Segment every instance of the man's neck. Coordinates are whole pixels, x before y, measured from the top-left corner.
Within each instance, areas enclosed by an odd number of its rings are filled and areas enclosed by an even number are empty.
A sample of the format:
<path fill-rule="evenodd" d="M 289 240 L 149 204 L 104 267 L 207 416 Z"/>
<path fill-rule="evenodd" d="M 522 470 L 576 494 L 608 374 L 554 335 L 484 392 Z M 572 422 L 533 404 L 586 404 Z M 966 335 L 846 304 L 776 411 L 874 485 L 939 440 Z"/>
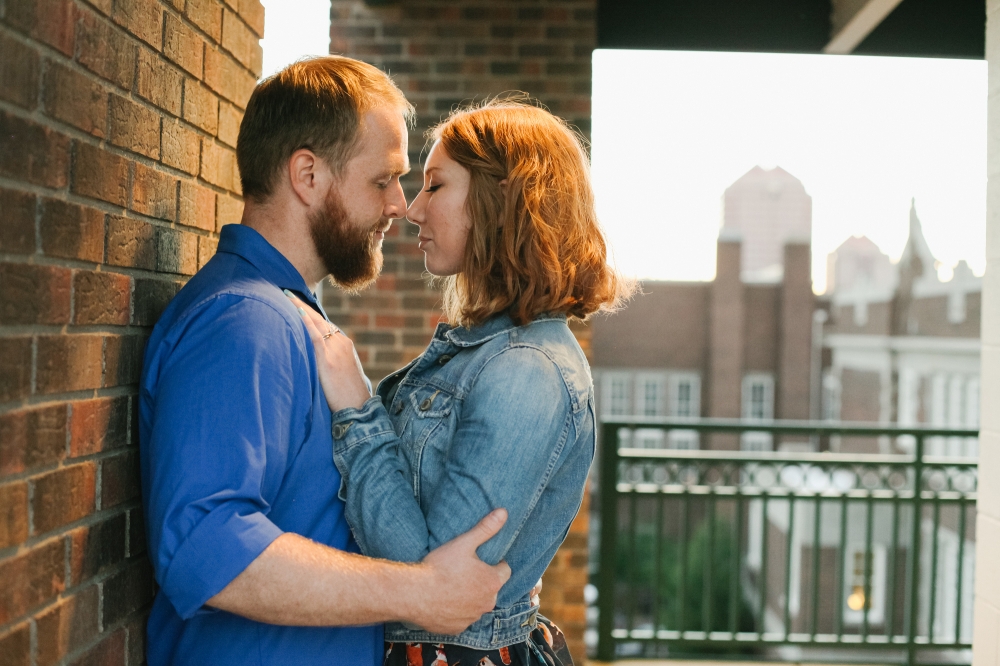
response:
<path fill-rule="evenodd" d="M 250 227 L 259 233 L 288 260 L 299 273 L 311 291 L 315 291 L 318 285 L 327 274 L 322 262 L 316 253 L 309 230 L 308 220 L 302 211 L 290 210 L 273 202 L 259 203 L 248 200 L 245 203 L 241 224 Z"/>

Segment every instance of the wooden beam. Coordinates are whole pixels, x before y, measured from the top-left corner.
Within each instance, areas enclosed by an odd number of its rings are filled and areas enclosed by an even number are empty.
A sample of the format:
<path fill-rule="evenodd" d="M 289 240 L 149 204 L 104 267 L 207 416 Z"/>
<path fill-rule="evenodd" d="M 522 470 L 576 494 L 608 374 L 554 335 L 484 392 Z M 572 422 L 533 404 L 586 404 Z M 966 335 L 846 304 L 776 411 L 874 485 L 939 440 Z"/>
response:
<path fill-rule="evenodd" d="M 849 54 L 899 5 L 902 0 L 869 0 L 860 2 L 856 0 L 833 0 L 835 19 L 839 9 L 855 9 L 846 20 L 842 17 L 834 22 L 834 33 L 829 42 L 823 49 L 826 54 Z"/>

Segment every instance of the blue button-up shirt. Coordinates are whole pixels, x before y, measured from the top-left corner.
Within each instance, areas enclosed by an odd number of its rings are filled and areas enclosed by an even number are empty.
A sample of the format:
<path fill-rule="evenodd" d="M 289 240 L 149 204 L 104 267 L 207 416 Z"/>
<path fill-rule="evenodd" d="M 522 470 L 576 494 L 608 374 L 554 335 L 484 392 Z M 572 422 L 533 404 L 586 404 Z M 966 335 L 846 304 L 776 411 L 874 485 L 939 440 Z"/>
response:
<path fill-rule="evenodd" d="M 375 664 L 381 661 L 383 627 L 314 628 L 267 625 L 205 606 L 206 601 L 224 588 L 286 530 L 341 550 L 357 552 L 337 493 L 341 478 L 332 460 L 331 415 L 319 381 L 313 349 L 299 313 L 281 291 L 288 288 L 322 313 L 313 293 L 290 262 L 252 228 L 230 224 L 222 229 L 217 255 L 177 294 L 156 325 L 146 350 L 140 396 L 140 441 L 142 486 L 150 555 L 159 587 L 148 624 L 148 661 L 151 666 L 171 664 L 288 664 L 303 665 Z"/>

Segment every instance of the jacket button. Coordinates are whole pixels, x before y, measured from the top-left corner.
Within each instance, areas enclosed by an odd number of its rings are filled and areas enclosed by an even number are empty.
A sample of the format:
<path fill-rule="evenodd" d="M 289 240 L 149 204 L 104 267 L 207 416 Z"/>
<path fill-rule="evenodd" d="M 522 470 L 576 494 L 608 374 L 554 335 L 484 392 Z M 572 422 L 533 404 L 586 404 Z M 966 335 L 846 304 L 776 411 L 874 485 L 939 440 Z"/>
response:
<path fill-rule="evenodd" d="M 443 354 L 438 360 L 438 365 L 443 366 L 449 362 L 452 358 L 453 357 L 447 354 Z"/>
<path fill-rule="evenodd" d="M 340 439 L 344 437 L 351 423 L 346 424 L 338 424 L 334 426 L 332 430 L 332 434 L 335 439 Z"/>
<path fill-rule="evenodd" d="M 425 398 L 419 405 L 420 411 L 427 411 L 431 407 L 433 402 L 431 398 Z"/>
<path fill-rule="evenodd" d="M 403 411 L 404 407 L 404 405 L 402 401 L 396 403 L 396 405 L 394 410 L 394 414 L 398 415 L 399 414 Z"/>

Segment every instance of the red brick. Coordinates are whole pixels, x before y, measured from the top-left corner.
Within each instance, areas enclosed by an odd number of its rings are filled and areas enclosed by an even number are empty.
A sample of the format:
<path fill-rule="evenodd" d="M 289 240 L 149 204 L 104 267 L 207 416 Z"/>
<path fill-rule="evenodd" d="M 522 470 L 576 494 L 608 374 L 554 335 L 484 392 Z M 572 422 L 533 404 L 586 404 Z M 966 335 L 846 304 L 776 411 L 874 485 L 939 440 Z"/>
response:
<path fill-rule="evenodd" d="M 63 324 L 69 322 L 71 271 L 65 268 L 27 264 L 0 264 L 0 284 L 4 285 L 0 293 L 0 324 Z"/>
<path fill-rule="evenodd" d="M 3 657 L 3 666 L 30 666 L 32 662 L 31 645 L 31 627 L 29 622 L 25 622 L 13 628 L 5 634 L 0 635 L 0 653 Z"/>
<path fill-rule="evenodd" d="M 112 20 L 126 29 L 131 33 L 151 46 L 159 51 L 161 45 L 163 18 L 163 12 L 159 2 L 147 0 L 116 0 L 113 4 L 111 15 Z"/>
<path fill-rule="evenodd" d="M 181 110 L 183 76 L 178 70 L 155 54 L 147 49 L 141 49 L 139 53 L 136 92 L 140 96 L 156 106 L 175 116 L 180 116 Z"/>
<path fill-rule="evenodd" d="M 102 372 L 102 337 L 94 335 L 54 335 L 37 337 L 36 393 L 47 394 L 97 388 L 101 386 Z"/>
<path fill-rule="evenodd" d="M 194 76 L 199 79 L 203 77 L 203 70 L 205 42 L 197 33 L 172 14 L 167 14 L 165 27 L 163 53 L 166 57 Z"/>
<path fill-rule="evenodd" d="M 194 234 L 171 229 L 160 229 L 159 234 L 159 239 L 157 271 L 163 273 L 174 273 L 192 275 L 197 271 L 197 240 L 198 236 Z"/>
<path fill-rule="evenodd" d="M 165 120 L 163 124 L 161 146 L 163 163 L 193 175 L 198 173 L 200 165 L 201 140 L 196 133 L 187 129 L 177 122 L 169 122 Z"/>
<path fill-rule="evenodd" d="M 64 458 L 67 440 L 67 409 L 65 403 L 42 407 L 12 411 L 0 416 L 0 434 L 5 445 L 0 452 L 0 474 L 13 474 L 31 470 L 57 463 Z"/>
<path fill-rule="evenodd" d="M 186 79 L 184 87 L 183 119 L 213 135 L 218 131 L 218 100 L 212 92 L 192 79 Z"/>
<path fill-rule="evenodd" d="M 81 18 L 78 24 L 77 39 L 78 61 L 84 66 L 106 80 L 126 90 L 131 89 L 135 74 L 138 48 L 136 44 L 123 33 L 106 20 L 86 10 L 81 10 Z"/>
<path fill-rule="evenodd" d="M 72 662 L 70 666 L 124 666 L 125 662 L 126 642 L 126 633 L 124 629 L 119 629 L 112 634 L 102 639 L 100 643 Z"/>
<path fill-rule="evenodd" d="M 55 188 L 63 188 L 67 182 L 70 140 L 65 136 L 35 123 L 0 112 L 0 176 L 24 182 Z"/>
<path fill-rule="evenodd" d="M 103 618 L 105 624 L 113 624 L 126 617 L 151 601 L 153 593 L 153 580 L 151 568 L 147 558 L 141 557 L 133 560 L 126 569 L 112 576 L 104 583 Z"/>
<path fill-rule="evenodd" d="M 215 230 L 216 193 L 209 189 L 188 181 L 181 181 L 180 185 L 179 208 L 179 220 L 180 224 L 205 230 L 210 232 Z"/>
<path fill-rule="evenodd" d="M 34 491 L 32 499 L 33 521 L 33 534 L 44 533 L 70 523 L 91 514 L 95 510 L 96 488 L 96 469 L 94 463 L 87 462 L 52 471 L 34 479 Z"/>
<path fill-rule="evenodd" d="M 260 0 L 239 0 L 239 14 L 247 23 L 258 38 L 264 37 L 265 21 L 265 10 Z"/>
<path fill-rule="evenodd" d="M 175 221 L 177 208 L 177 179 L 167 174 L 148 167 L 142 164 L 135 164 L 131 209 L 142 214 L 169 221 Z"/>
<path fill-rule="evenodd" d="M 240 108 L 244 110 L 256 84 L 254 76 L 228 55 L 214 48 L 207 48 L 205 54 L 205 70 L 204 81 L 211 89 Z"/>
<path fill-rule="evenodd" d="M 221 41 L 222 19 L 222 8 L 217 0 L 187 0 L 185 11 L 188 18 L 211 37 L 217 43 Z"/>
<path fill-rule="evenodd" d="M 108 113 L 108 93 L 103 87 L 86 75 L 57 63 L 50 62 L 47 68 L 44 85 L 44 109 L 49 116 L 101 138 L 106 136 Z"/>
<path fill-rule="evenodd" d="M 68 56 L 73 55 L 74 8 L 71 0 L 7 0 L 5 22 L 26 33 L 31 37 L 49 45 Z"/>
<path fill-rule="evenodd" d="M 112 0 L 84 0 L 89 4 L 106 16 L 110 16 L 112 9 Z"/>
<path fill-rule="evenodd" d="M 140 476 L 138 455 L 134 449 L 103 460 L 101 467 L 101 477 L 102 481 L 101 494 L 101 504 L 102 510 L 110 508 L 129 501 L 138 499 L 140 494 L 139 481 Z"/>
<path fill-rule="evenodd" d="M 36 199 L 33 194 L 0 188 L 0 211 L 3 211 L 3 222 L 0 226 L 0 252 L 11 254 L 31 254 L 35 251 L 34 224 Z M 213 228 L 214 226 L 214 210 L 213 212 Z"/>
<path fill-rule="evenodd" d="M 79 195 L 102 200 L 122 207 L 126 205 L 128 198 L 129 162 L 124 158 L 86 143 L 76 142 L 72 191 Z"/>
<path fill-rule="evenodd" d="M 117 95 L 112 95 L 109 106 L 110 120 L 110 140 L 113 144 L 153 159 L 159 159 L 160 143 L 160 117 L 156 112 Z"/>
<path fill-rule="evenodd" d="M 104 237 L 105 233 L 104 212 L 54 199 L 42 199 L 40 226 L 42 250 L 48 256 L 82 260 L 98 263 L 102 262 L 104 257 Z"/>
<path fill-rule="evenodd" d="M 235 13 L 227 9 L 223 13 L 222 40 L 222 46 L 227 50 L 245 67 L 250 68 L 253 58 L 252 47 L 258 41 L 251 31 Z"/>
<path fill-rule="evenodd" d="M 125 558 L 127 532 L 126 514 L 122 512 L 95 524 L 75 529 L 69 533 L 70 549 L 70 585 L 77 585 L 122 562 Z"/>
<path fill-rule="evenodd" d="M 130 307 L 131 299 L 131 280 L 129 276 L 116 273 L 91 271 L 77 271 L 74 276 L 74 324 L 79 325 L 127 325 L 131 317 Z"/>
<path fill-rule="evenodd" d="M 27 483 L 22 481 L 0 485 L 0 550 L 23 543 L 28 538 L 28 492 Z"/>
<path fill-rule="evenodd" d="M 200 270 L 216 253 L 218 245 L 218 239 L 204 236 L 198 236 L 198 269 Z"/>
<path fill-rule="evenodd" d="M 38 94 L 39 53 L 15 39 L 5 33 L 0 33 L 0 51 L 5 55 L 0 62 L 0 99 L 10 102 L 29 110 L 34 109 Z"/>
<path fill-rule="evenodd" d="M 65 589 L 65 548 L 62 540 L 52 540 L 37 546 L 18 556 L 0 562 L 0 580 L 4 580 L 4 585 L 0 587 L 0 624 L 4 624 L 24 614 L 44 602 L 54 598 Z"/>
<path fill-rule="evenodd" d="M 104 386 L 107 387 L 137 384 L 140 376 L 145 338 L 140 335 L 126 335 L 124 336 L 107 336 L 105 340 L 104 363 L 105 369 Z M 149 307 L 147 303 L 136 302 L 136 313 L 141 313 Z"/>
<path fill-rule="evenodd" d="M 98 585 L 92 585 L 65 599 L 60 600 L 37 617 L 37 666 L 51 666 L 57 663 L 70 653 L 89 643 L 99 632 L 98 624 L 100 600 Z"/>
<path fill-rule="evenodd" d="M 107 263 L 114 266 L 119 266 L 154 270 L 156 265 L 156 251 L 157 247 L 156 230 L 151 224 L 142 221 L 110 215 L 107 222 Z"/>
<path fill-rule="evenodd" d="M 227 224 L 236 224 L 241 222 L 244 205 L 242 201 L 228 196 L 220 195 L 217 201 L 217 210 L 216 217 L 218 229 Z"/>
<path fill-rule="evenodd" d="M 136 665 L 145 663 L 146 650 L 146 628 L 148 617 L 144 614 L 140 614 L 139 617 L 132 618 L 126 626 L 127 632 L 127 663 Z"/>
<path fill-rule="evenodd" d="M 32 340 L 28 337 L 9 337 L 0 339 L 0 401 L 4 402 L 23 398 L 29 395 L 31 391 Z M 4 449 L 0 447 L 0 455 Z"/>
<path fill-rule="evenodd" d="M 71 402 L 72 415 L 70 421 L 70 457 L 77 457 L 122 447 L 128 444 L 129 397 L 115 397 Z"/>
<path fill-rule="evenodd" d="M 219 110 L 219 115 L 218 138 L 228 145 L 234 148 L 236 147 L 240 124 L 243 116 L 243 112 L 227 102 L 221 102 Z"/>
<path fill-rule="evenodd" d="M 204 141 L 202 148 L 202 160 L 200 176 L 209 183 L 228 190 L 234 189 L 233 176 L 233 171 L 235 163 L 235 154 L 233 150 L 211 141 Z"/>
<path fill-rule="evenodd" d="M 134 308 L 134 317 L 133 324 L 139 326 L 153 326 L 166 307 L 179 290 L 179 283 L 158 279 L 137 279 L 135 287 Z"/>

